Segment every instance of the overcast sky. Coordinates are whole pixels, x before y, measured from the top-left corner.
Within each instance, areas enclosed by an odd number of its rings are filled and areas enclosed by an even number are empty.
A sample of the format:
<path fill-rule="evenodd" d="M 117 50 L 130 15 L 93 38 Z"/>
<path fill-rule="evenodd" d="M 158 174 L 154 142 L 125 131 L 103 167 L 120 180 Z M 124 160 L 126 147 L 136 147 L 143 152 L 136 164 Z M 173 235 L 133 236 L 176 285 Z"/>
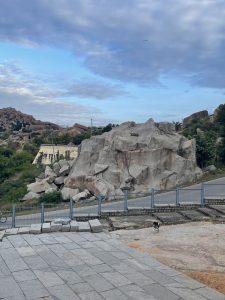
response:
<path fill-rule="evenodd" d="M 92 117 L 96 125 L 112 122 L 117 123 L 129 120 L 142 122 L 151 117 L 158 121 L 177 121 L 194 112 L 205 109 L 211 112 L 225 99 L 225 0 L 72 0 L 0 0 L 0 107 L 14 107 L 39 119 L 51 121 L 64 125 L 71 125 L 75 123 L 89 124 Z"/>

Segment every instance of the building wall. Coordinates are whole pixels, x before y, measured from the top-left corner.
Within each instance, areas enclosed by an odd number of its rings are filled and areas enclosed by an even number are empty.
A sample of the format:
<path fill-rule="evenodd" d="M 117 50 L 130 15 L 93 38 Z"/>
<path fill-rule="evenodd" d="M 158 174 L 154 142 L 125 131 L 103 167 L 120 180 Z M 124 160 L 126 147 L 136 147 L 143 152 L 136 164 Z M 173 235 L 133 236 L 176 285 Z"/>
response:
<path fill-rule="evenodd" d="M 33 164 L 40 164 L 49 165 L 60 159 L 62 156 L 67 159 L 75 159 L 78 155 L 78 147 L 74 146 L 60 145 L 53 145 L 49 144 L 51 145 L 41 145 L 38 153 L 33 162 Z"/>

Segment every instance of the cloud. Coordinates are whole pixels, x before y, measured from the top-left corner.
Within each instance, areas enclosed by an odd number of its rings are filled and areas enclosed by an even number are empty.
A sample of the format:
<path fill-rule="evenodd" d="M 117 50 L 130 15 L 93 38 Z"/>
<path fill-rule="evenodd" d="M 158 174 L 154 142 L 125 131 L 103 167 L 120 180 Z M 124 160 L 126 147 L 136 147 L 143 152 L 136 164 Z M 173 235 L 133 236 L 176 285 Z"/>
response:
<path fill-rule="evenodd" d="M 79 81 L 76 81 L 71 84 L 68 88 L 64 95 L 69 96 L 76 96 L 82 98 L 94 98 L 99 100 L 103 100 L 113 98 L 127 94 L 121 85 L 117 84 L 113 84 L 98 80 L 91 80 L 87 78 L 84 78 Z"/>
<path fill-rule="evenodd" d="M 95 73 L 108 78 L 112 78 L 127 82 L 134 82 L 140 85 L 147 85 L 158 82 L 161 75 L 170 74 L 175 74 L 187 80 L 194 85 L 224 88 L 225 84 L 223 79 L 225 64 L 224 56 L 225 46 L 225 8 L 223 0 L 188 0 L 184 1 L 176 0 L 131 0 L 115 1 L 102 0 L 97 3 L 93 0 L 78 0 L 74 1 L 66 0 L 29 0 L 0 0 L 1 7 L 0 14 L 0 40 L 25 44 L 31 47 L 40 46 L 50 46 L 68 48 L 77 56 L 81 58 L 85 66 Z M 84 95 L 80 86 L 81 96 Z"/>
<path fill-rule="evenodd" d="M 40 79 L 38 81 L 34 76 L 34 78 L 16 63 L 0 63 L 0 107 L 7 107 L 11 106 L 24 112 L 29 114 L 33 114 L 35 117 L 45 121 L 55 122 L 62 125 L 71 125 L 77 122 L 80 122 L 84 124 L 89 124 L 91 118 L 95 117 L 100 125 L 108 122 L 102 115 L 100 110 L 92 106 L 87 106 L 66 100 L 59 97 L 63 92 L 60 90 L 56 90 Z"/>

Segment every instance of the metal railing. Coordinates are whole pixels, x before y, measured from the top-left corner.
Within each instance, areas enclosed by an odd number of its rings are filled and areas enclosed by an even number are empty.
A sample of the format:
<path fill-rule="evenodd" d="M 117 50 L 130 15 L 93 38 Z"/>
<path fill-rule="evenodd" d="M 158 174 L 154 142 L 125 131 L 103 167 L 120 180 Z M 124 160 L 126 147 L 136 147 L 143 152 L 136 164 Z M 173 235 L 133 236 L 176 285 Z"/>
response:
<path fill-rule="evenodd" d="M 187 187 L 183 188 L 178 187 L 174 189 L 166 190 L 157 190 L 152 188 L 147 192 L 137 193 L 126 190 L 120 196 L 108 195 L 107 199 L 102 196 L 97 197 L 97 199 L 89 203 L 81 204 L 83 203 L 74 203 L 72 199 L 68 203 L 53 204 L 41 203 L 37 205 L 29 206 L 25 204 L 13 204 L 11 210 L 6 213 L 8 218 L 6 224 L 0 224 L 0 226 L 16 227 L 27 226 L 34 223 L 40 223 L 49 222 L 57 218 L 62 218 L 66 217 L 72 219 L 81 216 L 101 216 L 105 213 L 110 212 L 126 212 L 132 209 L 153 209 L 162 206 L 169 206 L 178 207 L 187 204 L 196 204 L 201 206 L 205 206 L 205 199 L 225 199 L 225 184 L 202 183 L 202 184 L 192 188 Z"/>

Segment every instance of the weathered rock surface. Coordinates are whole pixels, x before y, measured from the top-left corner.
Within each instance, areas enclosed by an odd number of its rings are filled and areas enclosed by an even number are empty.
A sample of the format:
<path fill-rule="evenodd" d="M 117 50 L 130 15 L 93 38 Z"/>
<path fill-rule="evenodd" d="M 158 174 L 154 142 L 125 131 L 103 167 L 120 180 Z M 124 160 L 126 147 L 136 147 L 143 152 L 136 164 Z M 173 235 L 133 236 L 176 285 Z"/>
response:
<path fill-rule="evenodd" d="M 79 191 L 89 190 L 91 194 L 98 196 L 100 194 L 106 196 L 119 194 L 123 187 L 132 189 L 138 192 L 148 191 L 150 187 L 158 190 L 171 188 L 186 182 L 191 182 L 202 175 L 202 171 L 196 166 L 195 147 L 195 141 L 186 139 L 185 137 L 175 132 L 174 126 L 169 123 L 156 123 L 151 119 L 143 124 L 136 124 L 133 122 L 128 122 L 116 127 L 111 131 L 100 136 L 94 136 L 90 139 L 82 142 L 79 155 L 73 166 L 71 171 L 68 177 L 65 181 L 65 186 L 74 189 L 79 189 Z"/>
<path fill-rule="evenodd" d="M 75 202 L 79 202 L 77 201 L 83 200 L 89 197 L 90 195 L 90 193 L 87 189 L 83 191 L 84 192 L 79 193 L 76 195 L 72 197 L 72 200 Z"/>
<path fill-rule="evenodd" d="M 206 167 L 204 171 L 213 172 L 214 172 L 218 169 L 214 166 L 216 165 L 211 165 L 207 167 Z"/>
<path fill-rule="evenodd" d="M 70 171 L 70 167 L 68 163 L 67 165 L 64 165 L 64 166 L 60 168 L 59 172 L 59 176 L 67 176 L 68 175 Z"/>
<path fill-rule="evenodd" d="M 71 198 L 79 193 L 79 189 L 72 189 L 67 187 L 63 187 L 63 189 L 61 191 L 62 197 L 64 201 L 70 200 L 70 198 Z"/>
<path fill-rule="evenodd" d="M 55 178 L 54 182 L 56 185 L 60 185 L 64 184 L 64 183 L 66 176 L 62 176 Z"/>
<path fill-rule="evenodd" d="M 43 180 L 39 182 L 32 183 L 28 185 L 27 186 L 28 191 L 31 192 L 38 194 L 45 192 L 47 190 L 51 189 L 51 188 L 55 190 L 57 190 L 57 188 L 55 184 L 49 184 L 45 178 L 44 180 Z"/>
<path fill-rule="evenodd" d="M 204 111 L 200 111 L 193 114 L 185 118 L 184 117 L 183 124 L 185 126 L 186 126 L 192 123 L 193 120 L 200 120 L 205 118 L 209 116 L 208 111 L 206 110 L 202 110 Z"/>
<path fill-rule="evenodd" d="M 27 201 L 35 199 L 39 199 L 40 198 L 40 194 L 39 194 L 32 192 L 28 192 L 22 199 L 22 201 Z"/>

